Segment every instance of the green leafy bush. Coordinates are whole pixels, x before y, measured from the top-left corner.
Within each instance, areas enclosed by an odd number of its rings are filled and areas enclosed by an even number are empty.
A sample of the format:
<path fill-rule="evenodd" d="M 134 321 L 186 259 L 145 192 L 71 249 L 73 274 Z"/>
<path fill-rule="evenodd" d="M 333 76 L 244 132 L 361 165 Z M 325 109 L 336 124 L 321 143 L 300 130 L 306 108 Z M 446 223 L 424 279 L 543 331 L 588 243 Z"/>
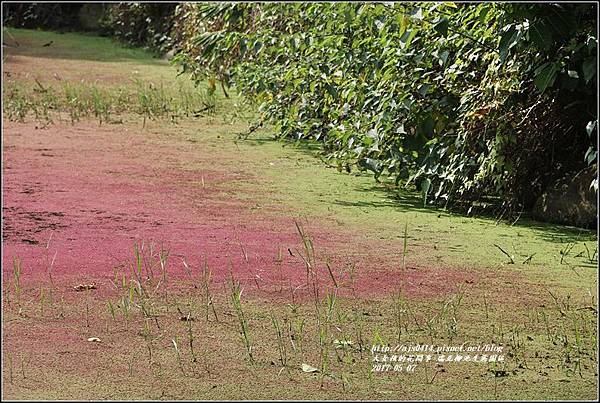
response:
<path fill-rule="evenodd" d="M 596 60 L 595 9 L 592 5 L 550 4 L 357 3 L 251 3 L 187 4 L 184 18 L 194 19 L 196 29 L 185 29 L 177 62 L 197 80 L 220 80 L 224 87 L 233 86 L 258 107 L 264 119 L 274 124 L 280 137 L 319 140 L 328 156 L 337 166 L 372 171 L 376 179 L 389 178 L 399 184 L 421 188 L 426 199 L 447 205 L 471 207 L 474 201 L 502 198 L 505 212 L 531 207 L 537 197 L 554 177 L 580 169 L 595 160 Z"/>
<path fill-rule="evenodd" d="M 158 53 L 163 53 L 169 50 L 174 45 L 169 35 L 172 25 L 173 16 L 176 4 L 144 3 L 117 3 L 111 5 L 108 9 L 103 19 L 102 24 L 104 33 L 113 36 L 131 45 L 147 48 Z"/>
<path fill-rule="evenodd" d="M 81 29 L 81 25 L 78 18 L 78 14 L 83 4 L 73 3 L 3 3 L 3 25 L 24 28 L 64 29 Z"/>

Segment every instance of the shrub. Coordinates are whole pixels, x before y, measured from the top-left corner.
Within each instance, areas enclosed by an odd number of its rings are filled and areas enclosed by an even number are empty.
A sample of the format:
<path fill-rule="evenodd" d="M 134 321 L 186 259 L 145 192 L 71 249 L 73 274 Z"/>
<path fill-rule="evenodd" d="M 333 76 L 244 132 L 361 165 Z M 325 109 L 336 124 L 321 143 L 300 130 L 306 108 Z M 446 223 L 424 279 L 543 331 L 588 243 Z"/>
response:
<path fill-rule="evenodd" d="M 194 20 L 197 30 L 186 30 L 177 63 L 196 80 L 220 80 L 224 87 L 233 86 L 258 108 L 265 120 L 274 124 L 280 137 L 321 141 L 329 159 L 337 165 L 371 171 L 377 181 L 387 177 L 399 184 L 419 187 L 426 199 L 446 205 L 472 207 L 475 202 L 501 199 L 504 213 L 529 208 L 551 180 L 595 161 L 596 59 L 595 6 L 576 4 L 552 4 L 355 3 L 245 3 L 211 3 L 186 7 L 185 16 Z"/>

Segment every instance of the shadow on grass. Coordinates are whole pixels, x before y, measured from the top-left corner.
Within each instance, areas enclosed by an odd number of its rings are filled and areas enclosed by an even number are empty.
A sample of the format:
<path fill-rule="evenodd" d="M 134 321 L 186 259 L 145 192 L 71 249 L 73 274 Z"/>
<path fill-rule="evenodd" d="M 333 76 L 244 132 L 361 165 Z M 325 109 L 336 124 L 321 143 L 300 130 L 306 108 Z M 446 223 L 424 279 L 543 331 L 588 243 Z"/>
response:
<path fill-rule="evenodd" d="M 63 33 L 11 28 L 4 28 L 4 39 L 10 46 L 4 47 L 4 56 L 26 56 L 40 58 L 81 60 L 104 62 L 132 62 L 153 65 L 164 65 L 165 61 L 158 58 L 151 53 L 142 49 L 130 47 L 106 37 L 100 37 L 91 33 Z"/>
<path fill-rule="evenodd" d="M 387 198 L 374 201 L 350 201 L 336 200 L 336 204 L 348 207 L 353 206 L 364 208 L 391 208 L 398 211 L 403 211 L 410 210 L 433 214 L 449 213 L 441 209 L 430 206 L 424 205 L 422 196 L 417 193 L 402 189 L 389 189 L 383 185 L 373 185 L 371 186 L 357 186 L 353 189 L 359 192 L 374 194 L 378 193 L 382 196 Z"/>
<path fill-rule="evenodd" d="M 246 144 L 253 146 L 261 146 L 267 144 L 280 144 L 284 147 L 290 147 L 298 149 L 315 157 L 319 157 L 322 150 L 321 143 L 315 141 L 301 140 L 280 139 L 271 134 L 265 133 L 260 133 L 257 135 L 241 139 Z"/>
<path fill-rule="evenodd" d="M 438 215 L 451 215 L 460 217 L 487 220 L 490 225 L 497 225 L 498 219 L 491 214 L 478 214 L 474 216 L 469 216 L 453 210 L 448 210 L 432 205 L 424 205 L 422 196 L 418 193 L 382 183 L 376 183 L 373 178 L 373 184 L 355 186 L 353 190 L 363 193 L 378 196 L 378 200 L 373 200 L 373 197 L 367 197 L 352 201 L 337 199 L 332 203 L 340 206 L 364 209 L 374 209 L 385 208 L 397 211 L 416 211 L 427 214 Z M 519 219 L 512 224 L 504 219 L 503 223 L 519 228 L 526 228 L 532 230 L 543 240 L 558 243 L 587 242 L 597 242 L 597 232 L 592 230 L 548 223 L 533 220 L 527 213 L 523 213 Z M 243 140 L 247 144 L 254 146 L 276 143 L 280 143 L 286 146 L 293 147 L 311 156 L 320 158 L 322 149 L 320 142 L 304 140 L 295 141 L 278 139 L 263 132 L 256 136 Z M 373 176 L 365 173 L 359 175 Z"/>
<path fill-rule="evenodd" d="M 355 206 L 363 208 L 392 208 L 396 210 L 404 210 L 408 209 L 425 213 L 436 214 L 447 214 L 467 218 L 472 218 L 486 220 L 490 221 L 490 225 L 496 225 L 498 219 L 491 214 L 485 215 L 470 216 L 457 212 L 430 205 L 424 205 L 422 196 L 417 193 L 402 189 L 391 187 L 373 185 L 373 186 L 354 187 L 358 192 L 379 193 L 382 197 L 386 195 L 386 200 L 372 201 L 355 201 L 351 202 L 343 201 L 337 201 L 336 204 L 347 206 Z M 527 228 L 535 231 L 538 236 L 547 241 L 563 243 L 582 242 L 597 242 L 597 235 L 596 231 L 587 229 L 542 222 L 533 220 L 528 214 L 524 213 L 514 224 L 504 220 L 503 222 L 518 228 Z"/>
<path fill-rule="evenodd" d="M 597 242 L 597 232 L 593 230 L 547 223 L 536 221 L 528 217 L 524 217 L 517 222 L 514 226 L 528 228 L 537 232 L 540 236 L 546 240 L 554 242 L 561 242 L 565 243 L 574 242 Z"/>

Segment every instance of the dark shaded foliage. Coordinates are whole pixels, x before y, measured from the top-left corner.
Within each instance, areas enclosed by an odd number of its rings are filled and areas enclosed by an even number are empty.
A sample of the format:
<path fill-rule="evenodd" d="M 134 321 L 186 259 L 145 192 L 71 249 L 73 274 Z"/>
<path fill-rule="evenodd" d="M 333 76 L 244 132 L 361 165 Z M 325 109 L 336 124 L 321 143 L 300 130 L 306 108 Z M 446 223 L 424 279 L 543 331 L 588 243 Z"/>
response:
<path fill-rule="evenodd" d="M 38 28 L 54 30 L 76 30 L 82 28 L 77 15 L 84 4 L 80 3 L 3 3 L 3 25 L 21 28 L 37 29 Z"/>
<path fill-rule="evenodd" d="M 105 33 L 113 36 L 131 45 L 142 47 L 161 53 L 169 50 L 172 45 L 170 34 L 173 22 L 173 16 L 177 3 L 168 4 L 160 3 L 119 3 L 110 6 L 102 22 L 102 26 Z"/>

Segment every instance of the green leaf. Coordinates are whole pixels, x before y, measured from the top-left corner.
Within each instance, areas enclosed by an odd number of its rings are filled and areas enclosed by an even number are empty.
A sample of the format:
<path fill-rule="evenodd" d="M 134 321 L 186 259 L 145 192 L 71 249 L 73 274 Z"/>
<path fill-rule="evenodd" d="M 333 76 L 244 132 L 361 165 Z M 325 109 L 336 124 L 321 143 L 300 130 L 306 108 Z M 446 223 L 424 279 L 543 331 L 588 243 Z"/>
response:
<path fill-rule="evenodd" d="M 448 29 L 449 23 L 448 19 L 446 17 L 442 17 L 434 26 L 434 29 L 443 36 L 446 37 L 448 33 Z"/>
<path fill-rule="evenodd" d="M 596 74 L 596 57 L 590 57 L 585 60 L 583 64 L 583 68 L 584 78 L 587 84 Z"/>
<path fill-rule="evenodd" d="M 438 56 L 440 60 L 442 65 L 444 65 L 447 61 L 449 54 L 449 52 L 445 50 L 446 51 L 441 52 Z"/>
<path fill-rule="evenodd" d="M 550 48 L 553 42 L 552 39 L 552 32 L 547 26 L 544 21 L 540 21 L 535 23 L 530 26 L 529 31 L 529 39 L 537 46 L 542 49 L 547 50 Z"/>
<path fill-rule="evenodd" d="M 502 35 L 499 45 L 500 60 L 502 64 L 505 60 L 509 50 L 511 48 L 517 43 L 521 35 L 521 31 L 511 24 Z"/>
<path fill-rule="evenodd" d="M 421 96 L 425 97 L 431 87 L 431 85 L 429 84 L 423 84 L 418 87 L 418 91 Z"/>
<path fill-rule="evenodd" d="M 480 22 L 484 23 L 486 22 L 486 18 L 489 10 L 489 8 L 487 5 L 480 9 L 479 14 L 479 18 Z"/>
<path fill-rule="evenodd" d="M 552 86 L 556 78 L 557 72 L 558 71 L 557 66 L 553 63 L 546 63 L 536 69 L 535 74 L 534 83 L 538 90 L 543 93 L 546 89 Z"/>
<path fill-rule="evenodd" d="M 371 138 L 375 140 L 379 140 L 379 136 L 377 130 L 375 129 L 370 129 L 366 134 L 366 136 Z"/>
<path fill-rule="evenodd" d="M 418 8 L 413 9 L 410 14 L 411 16 L 412 17 L 418 20 L 422 20 L 423 19 L 423 15 L 422 8 L 420 7 L 416 7 Z"/>
<path fill-rule="evenodd" d="M 597 40 L 592 36 L 589 36 L 587 40 L 587 44 L 589 52 L 594 52 L 596 48 L 597 44 Z"/>
<path fill-rule="evenodd" d="M 565 37 L 569 35 L 573 30 L 577 28 L 577 20 L 572 9 L 567 9 L 562 5 L 556 4 L 554 5 L 549 5 L 548 9 L 551 13 L 548 17 L 549 27 L 560 37 Z"/>
<path fill-rule="evenodd" d="M 589 137 L 592 137 L 592 135 L 596 126 L 597 122 L 598 121 L 589 121 L 587 125 L 586 126 L 586 131 Z"/>
<path fill-rule="evenodd" d="M 589 165 L 591 164 L 596 160 L 597 154 L 596 149 L 595 151 L 593 147 L 589 147 L 586 153 L 584 158 L 586 163 Z"/>
<path fill-rule="evenodd" d="M 401 43 L 403 48 L 406 49 L 410 46 L 410 44 L 416 35 L 418 31 L 417 29 L 410 29 L 405 31 L 405 33 L 401 36 L 400 41 Z"/>

